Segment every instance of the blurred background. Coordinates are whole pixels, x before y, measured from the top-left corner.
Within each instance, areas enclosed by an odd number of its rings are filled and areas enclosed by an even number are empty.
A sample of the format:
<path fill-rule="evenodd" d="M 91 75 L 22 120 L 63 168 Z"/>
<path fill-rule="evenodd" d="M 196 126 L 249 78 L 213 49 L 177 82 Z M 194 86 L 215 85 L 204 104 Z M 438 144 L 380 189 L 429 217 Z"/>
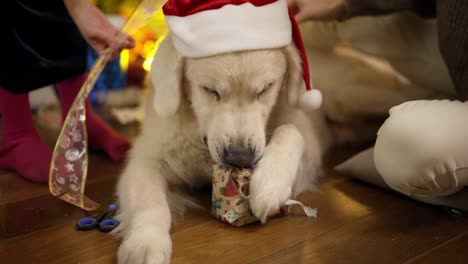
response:
<path fill-rule="evenodd" d="M 157 49 L 160 43 L 164 38 L 168 31 L 162 11 L 160 9 L 148 25 L 132 36 L 136 42 L 135 49 L 122 51 L 117 59 L 108 63 L 95 85 L 89 96 L 93 106 L 102 116 L 107 121 L 124 125 L 137 122 L 141 122 L 144 117 L 143 112 L 146 96 L 149 91 L 147 76 Z M 53 85 L 30 93 L 31 105 L 32 109 L 37 115 L 39 125 L 49 129 L 59 130 L 61 126 L 61 119 L 58 102 L 56 98 Z M 136 6 L 139 4 L 140 0 L 90 0 L 93 4 L 103 11 L 117 28 L 122 28 Z M 91 69 L 98 55 L 93 49 L 89 48 L 88 53 L 88 69 Z"/>

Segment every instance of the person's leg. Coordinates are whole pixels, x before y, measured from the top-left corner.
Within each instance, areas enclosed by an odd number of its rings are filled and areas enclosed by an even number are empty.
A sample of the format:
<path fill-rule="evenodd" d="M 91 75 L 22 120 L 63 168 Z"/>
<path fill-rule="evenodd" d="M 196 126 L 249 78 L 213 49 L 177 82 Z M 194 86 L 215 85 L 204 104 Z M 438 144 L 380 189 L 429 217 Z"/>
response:
<path fill-rule="evenodd" d="M 459 93 L 464 99 L 468 99 L 468 18 L 467 14 L 468 6 L 468 1 L 464 0 L 437 0 L 437 19 L 440 51 L 446 63 L 455 87 Z"/>
<path fill-rule="evenodd" d="M 432 101 L 414 101 L 405 103 L 390 110 L 390 116 L 379 130 L 374 152 L 374 162 L 379 173 L 390 187 L 406 195 L 427 196 L 443 196 L 455 193 L 468 184 L 468 102 L 463 103 L 457 101 L 436 100 Z"/>
<path fill-rule="evenodd" d="M 29 104 L 29 99 L 28 94 L 12 94 L 0 87 L 0 111 L 2 118 L 2 136 L 0 142 L 0 168 L 12 170 L 29 180 L 41 183 L 48 181 L 49 168 L 52 154 L 51 150 L 41 140 L 36 130 Z"/>
<path fill-rule="evenodd" d="M 87 130 L 90 148 L 98 149 L 104 151 L 112 160 L 119 161 L 123 160 L 127 151 L 130 147 L 130 143 L 124 138 L 116 132 L 97 116 L 94 113 L 90 104 L 89 99 L 86 102 L 86 114 L 87 112 L 86 120 Z M 83 75 L 58 83 L 57 88 L 61 106 L 63 118 L 65 118 L 73 102 L 86 79 L 87 75 L 83 73 Z"/>

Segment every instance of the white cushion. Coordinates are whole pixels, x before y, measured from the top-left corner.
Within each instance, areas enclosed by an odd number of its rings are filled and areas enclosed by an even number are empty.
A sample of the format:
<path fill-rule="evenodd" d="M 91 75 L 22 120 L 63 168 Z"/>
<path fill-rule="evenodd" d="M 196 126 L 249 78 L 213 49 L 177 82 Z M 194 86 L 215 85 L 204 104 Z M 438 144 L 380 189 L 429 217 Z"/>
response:
<path fill-rule="evenodd" d="M 336 170 L 340 172 L 351 176 L 357 179 L 365 182 L 374 185 L 390 190 L 392 190 L 385 182 L 377 171 L 373 161 L 373 148 L 370 148 L 357 154 L 335 167 Z M 413 199 L 417 200 L 421 202 L 440 206 L 444 206 L 461 210 L 468 211 L 468 189 L 466 188 L 452 195 L 446 196 L 436 197 L 424 196 L 426 197 L 414 196 L 407 196 Z"/>

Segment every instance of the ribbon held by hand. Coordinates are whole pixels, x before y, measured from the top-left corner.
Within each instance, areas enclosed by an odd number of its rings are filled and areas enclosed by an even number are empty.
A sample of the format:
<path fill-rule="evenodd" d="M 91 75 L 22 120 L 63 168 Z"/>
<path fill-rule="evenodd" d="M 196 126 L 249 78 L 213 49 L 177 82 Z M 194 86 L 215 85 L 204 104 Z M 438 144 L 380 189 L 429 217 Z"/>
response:
<path fill-rule="evenodd" d="M 88 75 L 87 79 L 81 88 L 70 109 L 66 117 L 65 121 L 54 148 L 49 175 L 49 189 L 52 195 L 81 208 L 88 211 L 92 211 L 98 208 L 100 205 L 84 195 L 86 183 L 88 166 L 88 140 L 86 130 L 86 111 L 85 102 L 111 55 L 118 51 L 127 40 L 129 35 L 133 35 L 144 26 L 149 23 L 163 4 L 165 0 L 142 0 L 136 8 L 122 29 L 116 37 L 112 45 L 97 59 Z"/>

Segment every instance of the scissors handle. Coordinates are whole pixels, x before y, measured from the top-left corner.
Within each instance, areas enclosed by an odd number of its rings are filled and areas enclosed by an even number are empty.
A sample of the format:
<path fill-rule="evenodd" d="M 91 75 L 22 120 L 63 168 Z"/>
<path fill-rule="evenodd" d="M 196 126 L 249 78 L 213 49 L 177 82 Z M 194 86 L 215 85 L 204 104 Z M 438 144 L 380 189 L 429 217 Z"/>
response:
<path fill-rule="evenodd" d="M 90 217 L 86 217 L 79 220 L 76 225 L 77 229 L 81 231 L 88 231 L 97 228 L 102 221 L 104 219 L 105 219 L 109 212 L 109 209 L 105 211 L 97 215 L 95 215 Z"/>
<path fill-rule="evenodd" d="M 83 218 L 78 221 L 76 225 L 78 230 L 83 231 L 88 231 L 94 229 L 98 226 L 98 220 L 97 222 L 96 218 L 88 217 L 87 218 Z"/>
<path fill-rule="evenodd" d="M 83 231 L 88 231 L 96 228 L 102 232 L 109 232 L 116 228 L 120 223 L 119 221 L 113 218 L 117 209 L 117 206 L 114 204 L 110 204 L 106 211 L 101 214 L 94 217 L 89 217 L 83 218 L 78 221 L 76 225 L 78 230 Z"/>
<path fill-rule="evenodd" d="M 107 214 L 99 221 L 98 229 L 102 232 L 109 232 L 116 228 L 120 223 L 118 220 L 113 218 L 117 209 L 117 206 L 114 204 L 110 204 L 107 210 Z"/>
<path fill-rule="evenodd" d="M 99 223 L 98 228 L 101 232 L 106 232 L 106 233 L 111 231 L 115 229 L 120 223 L 117 219 L 112 218 L 108 218 Z"/>

